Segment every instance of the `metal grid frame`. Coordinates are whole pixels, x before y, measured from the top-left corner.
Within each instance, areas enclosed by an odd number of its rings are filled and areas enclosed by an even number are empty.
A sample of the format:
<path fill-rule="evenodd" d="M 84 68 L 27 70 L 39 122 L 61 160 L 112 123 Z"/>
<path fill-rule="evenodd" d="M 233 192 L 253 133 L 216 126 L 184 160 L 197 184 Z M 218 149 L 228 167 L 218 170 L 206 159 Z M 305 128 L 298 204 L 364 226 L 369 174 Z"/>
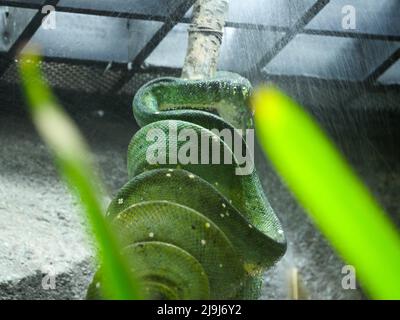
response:
<path fill-rule="evenodd" d="M 7 61 L 0 66 L 0 78 L 5 73 L 18 55 L 40 27 L 40 23 L 45 15 L 41 10 L 45 5 L 52 5 L 59 12 L 73 13 L 91 15 L 163 22 L 163 25 L 129 64 L 131 68 L 126 68 L 128 64 L 113 62 L 112 67 L 122 72 L 120 78 L 110 89 L 110 93 L 119 92 L 138 72 L 176 74 L 180 71 L 172 68 L 156 67 L 143 68 L 144 62 L 177 23 L 190 23 L 189 19 L 185 17 L 185 13 L 189 10 L 195 0 L 188 0 L 179 6 L 167 17 L 162 16 L 79 8 L 58 5 L 60 0 L 47 0 L 41 4 L 29 3 L 21 1 L 0 0 L 0 6 L 6 6 L 24 9 L 33 9 L 37 11 L 33 18 L 10 48 L 7 53 L 0 53 L 1 57 Z M 306 29 L 307 24 L 315 17 L 329 4 L 331 0 L 317 0 L 291 27 L 269 26 L 256 24 L 227 22 L 226 27 L 283 32 L 284 36 L 276 42 L 272 49 L 263 56 L 249 71 L 257 74 L 293 40 L 299 34 L 304 34 L 334 37 L 355 38 L 365 40 L 381 40 L 393 42 L 400 42 L 400 35 L 385 35 L 339 31 L 332 31 L 312 29 Z M 377 82 L 379 78 L 394 64 L 400 60 L 400 49 L 397 49 L 394 53 L 379 65 L 362 81 L 338 80 L 330 80 L 298 75 L 286 76 L 272 75 L 269 79 L 290 79 L 303 80 L 318 85 L 361 86 L 373 91 L 400 87 L 400 85 L 384 85 Z M 48 57 L 44 57 L 44 61 L 58 62 L 75 65 L 106 66 L 106 62 L 97 61 Z"/>

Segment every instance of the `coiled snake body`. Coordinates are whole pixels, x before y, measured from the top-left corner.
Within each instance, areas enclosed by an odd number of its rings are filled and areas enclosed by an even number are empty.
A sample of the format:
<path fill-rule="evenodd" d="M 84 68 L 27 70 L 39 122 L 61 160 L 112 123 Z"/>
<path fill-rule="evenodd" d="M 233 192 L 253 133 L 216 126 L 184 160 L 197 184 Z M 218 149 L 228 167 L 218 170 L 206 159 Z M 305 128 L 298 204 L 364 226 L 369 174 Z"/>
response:
<path fill-rule="evenodd" d="M 246 105 L 252 87 L 246 79 L 231 73 L 219 73 L 217 77 L 209 80 L 192 81 L 175 78 L 161 78 L 147 84 L 138 91 L 133 102 L 134 115 L 141 128 L 132 139 L 128 151 L 128 165 L 129 181 L 118 193 L 108 208 L 107 215 L 115 228 L 124 246 L 124 252 L 131 260 L 133 273 L 142 280 L 146 299 L 256 299 L 259 295 L 263 271 L 275 263 L 285 253 L 286 243 L 280 224 L 265 196 L 255 171 L 248 175 L 238 175 L 236 170 L 239 166 L 233 154 L 222 138 L 214 133 L 212 129 L 236 131 L 234 129 L 251 129 L 253 125 L 251 113 Z M 179 132 L 186 129 L 191 129 L 202 137 L 217 140 L 222 150 L 231 152 L 234 161 L 230 164 L 215 164 L 210 160 L 208 164 L 183 163 L 166 152 L 171 147 L 181 148 L 186 142 L 170 140 L 171 128 Z M 154 141 L 147 141 L 152 130 L 161 130 L 166 133 L 165 164 L 150 164 L 146 157 L 147 150 Z M 101 277 L 99 271 L 88 290 L 88 298 L 101 298 Z M 245 147 L 245 140 L 240 140 Z"/>

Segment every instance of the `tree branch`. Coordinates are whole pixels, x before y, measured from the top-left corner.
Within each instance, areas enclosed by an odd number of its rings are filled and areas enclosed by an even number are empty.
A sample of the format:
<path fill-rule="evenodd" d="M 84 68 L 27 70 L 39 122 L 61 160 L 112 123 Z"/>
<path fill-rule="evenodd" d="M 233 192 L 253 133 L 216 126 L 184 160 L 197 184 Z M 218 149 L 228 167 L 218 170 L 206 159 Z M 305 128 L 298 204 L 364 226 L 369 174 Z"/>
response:
<path fill-rule="evenodd" d="M 217 66 L 224 29 L 225 22 L 228 11 L 228 0 L 197 0 L 194 6 L 192 23 L 189 29 L 189 34 L 188 49 L 182 73 L 182 78 L 191 79 L 202 79 L 212 77 L 216 72 Z"/>

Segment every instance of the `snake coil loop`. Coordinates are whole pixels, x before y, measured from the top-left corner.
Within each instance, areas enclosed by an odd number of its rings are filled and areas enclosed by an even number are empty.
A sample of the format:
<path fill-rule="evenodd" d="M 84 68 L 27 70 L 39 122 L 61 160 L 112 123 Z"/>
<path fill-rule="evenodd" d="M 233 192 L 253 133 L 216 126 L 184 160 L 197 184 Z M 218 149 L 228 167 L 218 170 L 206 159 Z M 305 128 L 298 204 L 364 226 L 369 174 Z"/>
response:
<path fill-rule="evenodd" d="M 183 147 L 187 141 L 171 140 L 171 127 L 177 134 L 183 130 L 191 129 L 203 138 L 216 140 L 224 151 L 232 152 L 221 137 L 213 131 L 227 129 L 235 135 L 238 128 L 244 130 L 253 128 L 252 115 L 246 105 L 252 87 L 247 80 L 233 73 L 219 73 L 216 78 L 205 80 L 184 80 L 176 78 L 162 78 L 148 83 L 139 90 L 133 101 L 133 111 L 138 124 L 142 127 L 133 137 L 128 150 L 128 165 L 129 181 L 118 193 L 110 204 L 107 215 L 124 245 L 124 252 L 130 259 L 133 271 L 142 281 L 147 299 L 255 299 L 259 297 L 263 271 L 275 263 L 286 251 L 286 242 L 279 222 L 265 195 L 255 171 L 247 175 L 237 175 L 238 162 L 232 153 L 234 161 L 229 164 L 213 164 L 211 160 L 205 164 L 184 163 L 168 154 L 167 149 Z M 148 141 L 152 131 L 165 134 L 166 147 L 163 155 L 157 154 L 167 160 L 165 164 L 150 164 L 146 157 L 147 151 L 154 141 Z M 88 290 L 88 298 L 102 298 L 98 283 L 102 281 L 99 271 Z M 246 147 L 245 140 L 240 141 Z"/>

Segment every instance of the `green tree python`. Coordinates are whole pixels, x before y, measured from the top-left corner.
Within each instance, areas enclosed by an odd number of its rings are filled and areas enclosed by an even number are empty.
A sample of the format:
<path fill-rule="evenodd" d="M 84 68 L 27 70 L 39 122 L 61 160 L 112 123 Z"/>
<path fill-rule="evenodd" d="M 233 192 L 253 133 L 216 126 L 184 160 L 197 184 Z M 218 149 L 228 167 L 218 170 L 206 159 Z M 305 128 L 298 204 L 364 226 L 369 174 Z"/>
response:
<path fill-rule="evenodd" d="M 185 80 L 177 78 L 160 78 L 145 84 L 136 94 L 133 101 L 133 114 L 141 128 L 134 136 L 129 144 L 127 161 L 129 181 L 118 193 L 109 205 L 107 216 L 117 233 L 123 246 L 123 253 L 131 263 L 132 270 L 143 285 L 144 296 L 148 299 L 258 299 L 260 294 L 263 272 L 280 258 L 286 250 L 286 241 L 280 224 L 263 191 L 259 178 L 254 169 L 249 175 L 237 174 L 238 161 L 222 136 L 214 133 L 215 129 L 220 130 L 227 129 L 235 135 L 238 128 L 244 130 L 253 128 L 252 115 L 247 103 L 252 88 L 248 80 L 236 74 L 224 72 L 211 79 L 203 80 Z M 167 152 L 170 147 L 183 148 L 186 141 L 172 141 L 170 137 L 172 127 L 179 132 L 186 129 L 193 130 L 205 139 L 213 139 L 220 147 L 221 152 L 231 152 L 233 163 L 216 164 L 212 161 L 201 161 L 197 164 L 180 161 Z M 146 152 L 154 142 L 149 138 L 154 130 L 160 130 L 165 133 L 167 147 L 161 156 L 167 159 L 166 163 L 151 164 L 146 157 Z M 87 297 L 93 299 L 101 299 L 101 268 L 96 274 L 88 290 Z M 241 137 L 241 143 L 246 147 L 245 139 Z"/>

